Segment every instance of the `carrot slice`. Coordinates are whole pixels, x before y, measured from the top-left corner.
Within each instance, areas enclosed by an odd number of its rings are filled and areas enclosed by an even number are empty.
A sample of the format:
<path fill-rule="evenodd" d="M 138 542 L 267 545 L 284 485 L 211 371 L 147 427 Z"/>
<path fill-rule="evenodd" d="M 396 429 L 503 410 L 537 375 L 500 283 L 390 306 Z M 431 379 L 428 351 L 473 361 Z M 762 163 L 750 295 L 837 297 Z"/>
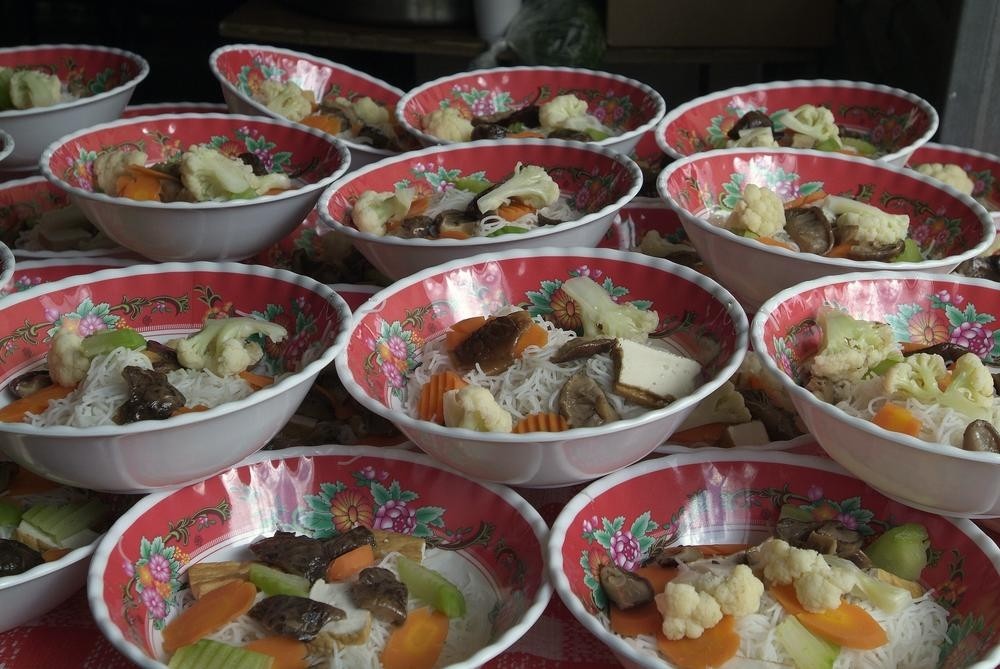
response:
<path fill-rule="evenodd" d="M 540 348 L 546 346 L 548 339 L 548 333 L 546 329 L 536 323 L 534 323 L 523 332 L 515 343 L 514 352 L 514 357 L 520 357 L 524 352 L 528 346 L 536 346 Z"/>
<path fill-rule="evenodd" d="M 718 442 L 722 437 L 728 425 L 720 422 L 721 423 L 710 423 L 673 433 L 668 439 L 668 441 L 685 445 L 702 444 L 713 444 Z"/>
<path fill-rule="evenodd" d="M 205 594 L 180 613 L 164 627 L 162 636 L 164 652 L 171 653 L 179 648 L 196 642 L 220 629 L 248 611 L 252 607 L 257 594 L 256 586 L 247 581 L 233 581 Z"/>
<path fill-rule="evenodd" d="M 663 567 L 652 565 L 651 566 L 641 567 L 637 569 L 635 573 L 649 581 L 655 592 L 659 593 L 664 591 L 666 584 L 675 578 L 678 572 L 676 568 Z"/>
<path fill-rule="evenodd" d="M 544 412 L 527 415 L 514 425 L 512 432 L 520 434 L 531 432 L 559 432 L 569 429 L 568 422 L 562 415 Z"/>
<path fill-rule="evenodd" d="M 303 124 L 320 130 L 327 133 L 335 135 L 339 134 L 343 129 L 340 119 L 335 116 L 323 114 L 312 114 L 303 118 L 299 122 Z"/>
<path fill-rule="evenodd" d="M 307 660 L 308 650 L 305 644 L 293 638 L 284 636 L 271 636 L 257 639 L 245 645 L 245 649 L 273 657 L 274 659 L 270 669 L 307 669 L 309 665 Z"/>
<path fill-rule="evenodd" d="M 64 398 L 73 391 L 73 388 L 53 384 L 37 391 L 26 397 L 15 400 L 0 409 L 0 422 L 10 423 L 23 421 L 27 413 L 37 414 L 47 410 L 50 401 Z"/>
<path fill-rule="evenodd" d="M 52 548 L 45 551 L 40 555 L 45 562 L 52 562 L 61 558 L 68 554 L 73 549 L 67 548 Z"/>
<path fill-rule="evenodd" d="M 919 342 L 899 342 L 899 345 L 903 353 L 910 353 L 922 351 L 930 346 L 930 344 Z"/>
<path fill-rule="evenodd" d="M 875 413 L 871 421 L 884 429 L 905 434 L 916 437 L 920 433 L 922 426 L 921 419 L 904 407 L 888 402 Z"/>
<path fill-rule="evenodd" d="M 662 630 L 663 617 L 657 607 L 655 602 L 649 602 L 643 605 L 624 610 L 611 605 L 610 614 L 610 628 L 616 633 L 625 637 L 634 637 L 642 635 L 654 636 Z"/>
<path fill-rule="evenodd" d="M 148 176 L 160 180 L 179 181 L 179 179 L 173 175 L 141 165 L 129 165 L 127 169 L 136 176 Z"/>
<path fill-rule="evenodd" d="M 848 602 L 844 602 L 837 608 L 818 613 L 806 612 L 795 615 L 802 625 L 818 636 L 834 644 L 849 648 L 868 650 L 874 649 L 886 644 L 888 640 L 886 632 L 872 616 L 862 608 Z"/>
<path fill-rule="evenodd" d="M 428 196 L 421 196 L 413 199 L 407 212 L 407 216 L 416 216 L 424 213 L 429 205 L 430 199 Z"/>
<path fill-rule="evenodd" d="M 833 246 L 825 255 L 825 257 L 840 258 L 847 258 L 851 255 L 854 244 L 852 243 L 841 243 Z"/>
<path fill-rule="evenodd" d="M 364 544 L 341 555 L 330 562 L 326 571 L 326 581 L 343 581 L 354 576 L 364 569 L 373 565 L 375 561 L 374 552 L 370 545 Z"/>
<path fill-rule="evenodd" d="M 678 640 L 670 640 L 663 636 L 662 631 L 656 635 L 658 649 L 665 658 L 679 669 L 709 669 L 721 666 L 737 653 L 740 643 L 740 638 L 736 631 L 733 617 L 725 614 L 717 625 L 708 629 L 697 639 L 686 638 Z"/>
<path fill-rule="evenodd" d="M 769 594 L 780 604 L 785 611 L 792 615 L 797 615 L 809 612 L 800 604 L 793 583 L 780 585 L 774 583 L 768 590 Z"/>
<path fill-rule="evenodd" d="M 536 212 L 535 208 L 516 200 L 512 200 L 509 204 L 501 205 L 497 210 L 497 215 L 510 222 L 515 221 L 524 216 Z"/>
<path fill-rule="evenodd" d="M 463 388 L 468 385 L 461 377 L 450 371 L 444 371 L 431 376 L 427 383 L 421 388 L 418 411 L 418 417 L 423 420 L 444 424 L 443 396 L 446 392 Z"/>
<path fill-rule="evenodd" d="M 788 201 L 784 203 L 784 208 L 789 209 L 806 206 L 814 202 L 824 199 L 828 195 L 821 189 L 809 194 Z"/>
<path fill-rule="evenodd" d="M 449 330 L 446 335 L 445 344 L 446 351 L 452 351 L 472 334 L 486 323 L 487 318 L 483 316 L 474 316 L 457 322 L 451 325 Z"/>
<path fill-rule="evenodd" d="M 545 138 L 545 135 L 539 132 L 534 131 L 524 130 L 524 131 L 513 133 L 509 133 L 504 137 L 509 138 Z"/>
<path fill-rule="evenodd" d="M 443 649 L 448 632 L 448 618 L 443 613 L 425 607 L 411 611 L 403 624 L 392 632 L 381 655 L 383 669 L 433 669 Z"/>
<path fill-rule="evenodd" d="M 756 241 L 766 245 L 782 248 L 794 251 L 795 249 L 794 247 L 787 243 L 771 237 L 761 236 L 763 237 L 757 237 Z"/>
<path fill-rule="evenodd" d="M 270 376 L 258 374 L 247 371 L 239 372 L 239 376 L 251 386 L 255 390 L 259 390 L 274 383 L 274 378 Z"/>
<path fill-rule="evenodd" d="M 142 201 L 160 201 L 161 185 L 161 179 L 144 174 L 132 174 L 121 175 L 116 182 L 117 196 Z"/>
<path fill-rule="evenodd" d="M 189 413 L 206 411 L 210 409 L 208 406 L 199 404 L 191 407 L 181 407 L 175 410 L 172 415 L 179 415 Z"/>
<path fill-rule="evenodd" d="M 469 239 L 470 235 L 464 232 L 457 230 L 441 230 L 438 235 L 438 238 L 447 239 L 453 239 L 462 240 Z"/>

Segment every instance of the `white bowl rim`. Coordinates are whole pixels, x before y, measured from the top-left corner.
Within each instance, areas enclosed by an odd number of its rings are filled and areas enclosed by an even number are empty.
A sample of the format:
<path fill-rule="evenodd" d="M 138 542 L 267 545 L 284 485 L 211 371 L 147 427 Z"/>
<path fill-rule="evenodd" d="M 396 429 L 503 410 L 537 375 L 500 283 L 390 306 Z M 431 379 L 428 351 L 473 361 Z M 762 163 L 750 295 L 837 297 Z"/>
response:
<path fill-rule="evenodd" d="M 174 107 L 181 108 L 199 109 L 207 112 L 226 113 L 227 108 L 226 103 L 201 101 L 200 102 L 182 101 L 166 101 L 162 102 L 145 103 L 134 105 L 127 105 L 124 110 L 126 112 L 143 112 Z M 142 113 L 143 117 L 156 114 Z"/>
<path fill-rule="evenodd" d="M 562 546 L 571 521 L 589 503 L 608 490 L 626 481 L 658 471 L 696 464 L 723 462 L 749 462 L 787 465 L 812 468 L 856 478 L 833 461 L 823 457 L 776 452 L 760 452 L 732 449 L 725 452 L 716 451 L 703 453 L 679 454 L 640 462 L 608 475 L 589 485 L 574 496 L 559 514 L 551 528 L 547 548 L 551 581 L 556 592 L 577 621 L 599 640 L 611 648 L 614 654 L 628 659 L 640 666 L 650 669 L 664 669 L 675 666 L 660 658 L 655 658 L 632 647 L 620 637 L 606 629 L 594 616 L 587 611 L 572 592 L 563 571 Z M 979 528 L 970 520 L 944 517 L 947 521 L 972 540 L 991 562 L 1000 574 L 1000 548 Z M 995 645 L 986 656 L 968 669 L 992 669 L 1000 660 L 1000 645 Z"/>
<path fill-rule="evenodd" d="M 220 56 L 227 52 L 241 50 L 253 50 L 281 54 L 290 57 L 309 60 L 365 80 L 396 95 L 398 100 L 403 97 L 404 91 L 377 77 L 343 64 L 311 54 L 290 49 L 258 44 L 239 43 L 225 45 L 217 48 L 209 55 L 209 65 L 212 73 L 223 87 L 254 108 L 264 116 L 281 119 L 285 118 L 243 93 L 235 86 L 219 71 L 217 63 Z M 392 156 L 402 152 L 378 148 L 344 138 L 338 138 L 352 150 L 380 156 Z"/>
<path fill-rule="evenodd" d="M 350 166 L 350 154 L 342 141 L 314 128 L 274 118 L 223 113 L 170 113 L 153 115 L 121 118 L 108 122 L 91 126 L 63 136 L 53 142 L 43 151 L 39 164 L 43 176 L 56 187 L 70 195 L 97 202 L 121 207 L 167 211 L 204 211 L 245 208 L 258 204 L 297 198 L 328 186 L 347 172 Z M 278 194 L 238 200 L 194 202 L 165 202 L 135 200 L 87 190 L 70 184 L 52 172 L 50 165 L 52 155 L 66 144 L 83 136 L 113 128 L 165 120 L 181 121 L 222 120 L 234 123 L 249 122 L 287 128 L 319 139 L 330 145 L 338 154 L 339 164 L 333 172 L 313 183 L 293 188 Z"/>
<path fill-rule="evenodd" d="M 739 450 L 754 452 L 787 452 L 805 446 L 816 443 L 815 437 L 809 431 L 789 439 L 783 440 L 773 440 L 766 443 L 754 446 L 746 446 L 738 447 Z M 665 455 L 689 454 L 698 452 L 721 451 L 730 451 L 735 449 L 712 445 L 690 447 L 682 444 L 671 443 L 669 436 L 666 441 L 657 447 L 654 453 Z"/>
<path fill-rule="evenodd" d="M 801 149 L 746 148 L 742 149 L 721 149 L 697 153 L 677 160 L 666 166 L 658 175 L 656 185 L 661 198 L 684 220 L 703 230 L 735 244 L 801 262 L 855 270 L 912 271 L 958 264 L 981 254 L 992 244 L 997 233 L 996 226 L 989 213 L 980 203 L 949 185 L 906 167 L 898 167 L 884 162 L 829 152 Z M 981 226 L 982 234 L 979 243 L 959 254 L 942 258 L 912 262 L 857 261 L 844 258 L 834 258 L 804 253 L 766 244 L 739 236 L 690 212 L 666 192 L 666 181 L 677 171 L 691 164 L 722 156 L 735 158 L 748 155 L 783 155 L 815 158 L 820 161 L 853 163 L 918 181 L 944 192 L 967 206 L 978 219 Z"/>
<path fill-rule="evenodd" d="M 187 413 L 164 420 L 150 420 L 121 425 L 85 427 L 54 426 L 50 427 L 38 427 L 23 423 L 0 423 L 0 434 L 16 434 L 39 437 L 65 439 L 69 448 L 74 440 L 98 437 L 119 437 L 130 435 L 155 433 L 178 426 L 207 421 L 262 403 L 300 384 L 307 378 L 316 374 L 333 361 L 340 348 L 346 345 L 351 327 L 351 311 L 345 301 L 325 284 L 289 271 L 263 266 L 232 262 L 172 262 L 157 264 L 137 264 L 100 270 L 92 273 L 75 275 L 7 295 L 0 300 L 0 312 L 8 306 L 37 299 L 46 294 L 101 281 L 148 275 L 182 272 L 186 273 L 199 272 L 219 274 L 238 274 L 262 277 L 284 282 L 309 290 L 326 300 L 341 318 L 341 328 L 333 341 L 320 356 L 298 371 L 282 378 L 242 399 L 225 402 L 211 409 Z"/>
<path fill-rule="evenodd" d="M 789 393 L 805 401 L 813 408 L 871 436 L 941 457 L 952 458 L 996 466 L 1000 466 L 1000 455 L 994 453 L 970 451 L 935 442 L 930 442 L 882 428 L 871 422 L 850 415 L 832 404 L 822 401 L 790 378 L 774 362 L 770 355 L 760 353 L 759 357 L 767 370 L 778 378 Z M 797 284 L 781 291 L 763 303 L 756 313 L 751 326 L 751 339 L 755 351 L 766 351 L 764 328 L 772 312 L 784 302 L 805 292 L 839 283 L 872 282 L 883 280 L 947 282 L 984 288 L 994 291 L 1000 290 L 995 282 L 952 274 L 939 274 L 915 272 L 866 272 L 828 276 Z"/>
<path fill-rule="evenodd" d="M 899 88 L 862 81 L 856 81 L 840 79 L 794 79 L 734 87 L 701 96 L 685 103 L 668 112 L 657 125 L 654 131 L 654 137 L 658 147 L 672 159 L 684 158 L 682 154 L 667 144 L 665 136 L 667 127 L 688 111 L 705 103 L 734 96 L 780 89 L 819 87 L 834 87 L 847 89 L 875 91 L 892 95 L 913 105 L 925 113 L 928 118 L 928 128 L 913 142 L 891 153 L 878 157 L 879 161 L 890 162 L 910 153 L 932 139 L 939 126 L 939 115 L 932 105 L 921 97 Z"/>
<path fill-rule="evenodd" d="M 117 48 L 95 45 L 57 43 L 0 48 L 0 55 L 19 52 L 27 52 L 48 49 L 73 49 L 83 51 L 102 52 L 124 57 L 130 60 L 139 67 L 138 73 L 130 79 L 109 90 L 89 96 L 44 107 L 37 107 L 21 110 L 12 110 L 0 111 L 0 122 L 5 120 L 56 111 L 60 111 L 74 107 L 81 106 L 116 95 L 127 89 L 133 89 L 147 77 L 150 71 L 149 63 L 141 56 L 133 52 Z"/>
<path fill-rule="evenodd" d="M 654 128 L 661 120 L 666 112 L 666 104 L 662 95 L 650 86 L 632 78 L 609 72 L 585 68 L 546 66 L 514 66 L 510 67 L 485 68 L 449 74 L 424 83 L 410 90 L 403 95 L 396 107 L 396 117 L 399 124 L 409 132 L 424 142 L 433 145 L 469 144 L 439 138 L 413 126 L 405 117 L 405 111 L 413 99 L 430 88 L 456 80 L 470 77 L 497 74 L 517 74 L 529 72 L 555 74 L 584 74 L 625 84 L 641 92 L 654 103 L 655 109 L 650 118 L 634 129 L 597 141 L 585 142 L 585 144 L 607 147 L 637 137 Z"/>
<path fill-rule="evenodd" d="M 352 238 L 379 245 L 409 248 L 433 248 L 460 247 L 472 250 L 510 242 L 510 237 L 475 237 L 467 239 L 406 239 L 389 235 L 380 236 L 358 230 L 354 225 L 336 220 L 329 212 L 329 204 L 332 198 L 350 183 L 373 172 L 401 163 L 417 161 L 428 156 L 470 150 L 488 153 L 491 148 L 509 146 L 529 146 L 570 149 L 599 155 L 619 163 L 631 180 L 631 185 L 623 195 L 597 211 L 588 213 L 576 219 L 549 226 L 542 226 L 517 235 L 518 240 L 544 237 L 584 226 L 617 211 L 630 202 L 642 187 L 642 171 L 633 160 L 611 149 L 585 143 L 562 140 L 522 139 L 502 139 L 433 146 L 405 153 L 361 167 L 328 187 L 320 196 L 316 208 L 322 222 L 328 227 Z"/>
<path fill-rule="evenodd" d="M 61 256 L 41 259 L 33 259 L 18 262 L 15 267 L 15 273 L 19 273 L 34 270 L 42 270 L 73 265 L 101 267 L 107 269 L 129 267 L 141 264 L 149 264 L 148 260 L 113 257 L 87 256 L 77 256 L 69 257 Z M 5 284 L 0 283 L 0 288 Z M 39 285 L 47 285 L 51 282 Z M 0 309 L 2 309 L 2 303 L 0 303 Z"/>
<path fill-rule="evenodd" d="M 735 298 L 726 289 L 707 277 L 686 267 L 659 258 L 611 249 L 572 247 L 543 247 L 536 249 L 516 249 L 509 251 L 477 255 L 456 260 L 423 270 L 397 282 L 373 296 L 355 311 L 350 328 L 351 337 L 365 315 L 377 312 L 380 304 L 399 292 L 432 277 L 446 274 L 454 270 L 484 263 L 552 256 L 612 260 L 650 267 L 692 283 L 706 292 L 723 307 L 735 327 L 734 352 L 726 363 L 709 379 L 690 394 L 662 408 L 649 410 L 638 416 L 595 427 L 575 428 L 561 432 L 501 433 L 486 433 L 464 428 L 452 428 L 414 418 L 402 411 L 394 411 L 370 397 L 352 375 L 348 365 L 348 345 L 339 352 L 336 361 L 338 375 L 348 392 L 365 407 L 395 424 L 420 432 L 451 438 L 460 438 L 467 442 L 521 444 L 567 441 L 611 434 L 659 420 L 698 403 L 734 374 L 746 356 L 748 341 L 748 320 Z"/>
<path fill-rule="evenodd" d="M 0 163 L 11 154 L 15 147 L 15 141 L 12 135 L 0 128 Z"/>
<path fill-rule="evenodd" d="M 906 166 L 912 168 L 924 163 L 914 162 L 914 157 L 921 149 L 934 150 L 941 150 L 983 159 L 988 160 L 996 164 L 996 173 L 1000 174 L 1000 156 L 995 154 L 963 146 L 933 142 L 926 142 L 915 150 L 910 156 L 907 161 Z"/>
<path fill-rule="evenodd" d="M 10 589 L 38 579 L 44 578 L 91 556 L 96 549 L 103 534 L 84 546 L 73 549 L 58 559 L 50 562 L 45 562 L 20 574 L 0 578 L 0 598 L 3 597 L 4 590 Z"/>
<path fill-rule="evenodd" d="M 508 487 L 474 479 L 467 480 L 481 486 L 513 508 L 531 528 L 539 545 L 539 551 L 543 567 L 538 590 L 530 607 L 525 610 L 520 621 L 507 630 L 492 643 L 482 648 L 464 661 L 448 665 L 444 669 L 474 669 L 505 651 L 527 632 L 541 616 L 553 594 L 549 577 L 547 543 L 550 530 L 537 510 L 519 494 Z M 99 628 L 117 649 L 138 665 L 151 669 L 165 669 L 165 665 L 149 657 L 126 639 L 119 629 L 111 621 L 103 595 L 103 572 L 118 539 L 138 517 L 167 497 L 184 490 L 187 486 L 178 490 L 150 494 L 140 500 L 117 520 L 100 540 L 88 571 L 87 592 L 90 608 Z M 343 457 L 347 459 L 366 457 L 404 461 L 436 469 L 461 478 L 468 478 L 459 472 L 421 453 L 367 446 L 324 445 L 316 447 L 298 447 L 276 451 L 260 451 L 211 478 L 215 478 L 240 467 L 256 463 L 310 457 Z"/>
<path fill-rule="evenodd" d="M 6 286 L 11 280 L 15 270 L 16 262 L 15 257 L 11 249 L 5 244 L 0 241 L 0 271 L 0 287 Z"/>

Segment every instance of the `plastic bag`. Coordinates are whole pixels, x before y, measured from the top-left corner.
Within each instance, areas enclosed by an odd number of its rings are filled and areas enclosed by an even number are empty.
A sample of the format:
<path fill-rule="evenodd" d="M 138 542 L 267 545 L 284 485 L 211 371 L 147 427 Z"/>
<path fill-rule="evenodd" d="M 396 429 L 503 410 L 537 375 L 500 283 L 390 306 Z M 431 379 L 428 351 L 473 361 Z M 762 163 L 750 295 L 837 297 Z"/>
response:
<path fill-rule="evenodd" d="M 594 3 L 589 0 L 526 0 L 518 13 L 512 20 L 507 30 L 505 39 L 492 45 L 490 50 L 477 59 L 476 66 L 488 66 L 490 60 L 507 48 L 514 52 L 520 62 L 531 65 L 567 66 L 597 68 L 601 63 L 606 46 L 601 14 Z"/>

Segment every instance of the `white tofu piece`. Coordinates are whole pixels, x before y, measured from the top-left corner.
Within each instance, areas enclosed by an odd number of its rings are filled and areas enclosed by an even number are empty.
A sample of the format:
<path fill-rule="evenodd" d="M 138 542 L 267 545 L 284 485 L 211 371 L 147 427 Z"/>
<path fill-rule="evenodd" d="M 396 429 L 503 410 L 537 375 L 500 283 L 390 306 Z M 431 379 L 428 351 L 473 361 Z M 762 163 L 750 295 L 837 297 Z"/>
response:
<path fill-rule="evenodd" d="M 350 593 L 350 582 L 336 582 L 328 583 L 321 579 L 312 586 L 309 595 L 310 599 L 321 601 L 344 611 L 345 615 L 343 619 L 327 623 L 320 631 L 313 643 L 319 643 L 322 647 L 332 642 L 342 645 L 358 645 L 366 643 L 372 627 L 372 615 L 368 610 L 355 606 Z"/>
<path fill-rule="evenodd" d="M 763 445 L 770 443 L 770 438 L 763 423 L 757 420 L 728 426 L 724 432 L 719 445 L 728 448 Z"/>
<path fill-rule="evenodd" d="M 695 389 L 702 366 L 695 360 L 626 339 L 618 338 L 611 353 L 616 369 L 615 392 L 641 405 L 658 408 L 689 394 Z"/>

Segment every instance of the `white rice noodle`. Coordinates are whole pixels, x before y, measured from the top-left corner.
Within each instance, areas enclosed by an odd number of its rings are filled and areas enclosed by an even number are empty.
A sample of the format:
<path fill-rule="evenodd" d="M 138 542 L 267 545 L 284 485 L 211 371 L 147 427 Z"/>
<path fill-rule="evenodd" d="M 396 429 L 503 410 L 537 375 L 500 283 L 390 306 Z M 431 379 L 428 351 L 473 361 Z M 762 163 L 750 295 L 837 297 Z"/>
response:
<path fill-rule="evenodd" d="M 475 197 L 477 193 L 457 188 L 449 188 L 432 198 L 425 211 L 424 215 L 432 218 L 445 211 L 452 210 L 464 211 L 469 205 Z"/>
<path fill-rule="evenodd" d="M 532 230 L 541 227 L 538 222 L 539 215 L 552 219 L 562 221 L 570 221 L 578 219 L 581 215 L 570 206 L 568 198 L 564 196 L 551 205 L 542 208 L 535 212 L 526 214 L 513 221 L 509 221 L 497 215 L 492 215 L 484 217 L 477 226 L 477 236 L 487 236 L 498 230 L 508 226 L 524 228 L 526 230 Z"/>

